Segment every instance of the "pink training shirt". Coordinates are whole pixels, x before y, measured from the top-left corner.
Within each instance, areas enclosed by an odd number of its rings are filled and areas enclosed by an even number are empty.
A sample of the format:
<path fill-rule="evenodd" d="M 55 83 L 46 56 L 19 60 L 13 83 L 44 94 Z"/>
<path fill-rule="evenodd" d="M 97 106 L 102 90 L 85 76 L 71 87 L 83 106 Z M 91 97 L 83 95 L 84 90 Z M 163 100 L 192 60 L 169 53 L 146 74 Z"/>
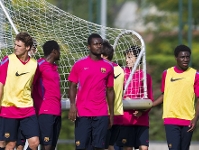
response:
<path fill-rule="evenodd" d="M 106 88 L 109 87 L 113 87 L 114 81 L 114 73 L 112 64 L 107 61 L 103 59 L 97 60 L 92 60 L 89 55 L 77 61 L 72 68 L 72 69 L 68 78 L 68 80 L 72 82 L 77 83 L 78 87 L 77 95 L 76 100 L 76 105 L 78 112 L 78 116 L 83 117 L 81 116 L 86 116 L 90 117 L 95 116 L 108 116 L 108 105 L 106 99 Z"/>
<path fill-rule="evenodd" d="M 7 107 L 5 107 L 1 106 L 1 111 L 0 116 L 7 118 L 23 118 L 28 117 L 34 115 L 35 115 L 35 111 L 34 107 L 21 108 L 13 106 Z M 9 60 L 8 56 L 6 56 L 2 59 L 1 63 L 0 72 L 0 82 L 4 85 L 6 81 L 8 65 L 9 65 Z M 38 66 L 34 77 L 33 84 L 35 83 L 38 77 Z M 22 62 L 24 65 L 30 60 L 30 58 L 26 63 Z"/>
<path fill-rule="evenodd" d="M 56 64 L 52 64 L 48 62 L 43 58 L 42 58 L 38 60 L 39 70 L 40 74 L 39 79 L 34 86 L 33 93 L 33 98 L 36 110 L 39 115 L 42 114 L 48 114 L 52 115 L 61 116 L 61 99 L 60 80 L 60 76 L 58 70 L 58 68 Z"/>
<path fill-rule="evenodd" d="M 132 125 L 149 126 L 149 118 L 148 111 L 143 112 L 141 116 L 139 118 L 133 115 L 133 113 L 136 111 L 134 110 L 124 110 L 124 112 L 123 116 L 119 116 L 115 118 L 114 123 L 114 124 L 127 126 Z M 142 70 L 138 70 L 133 74 L 132 79 L 128 87 L 124 96 L 124 99 L 128 97 L 133 99 L 137 99 L 138 100 L 143 97 L 143 72 Z M 153 101 L 152 81 L 151 77 L 148 73 L 147 76 L 147 90 L 148 98 Z M 125 78 L 124 85 L 128 79 L 129 75 L 130 77 L 131 70 L 127 67 L 125 67 L 124 70 L 125 76 Z"/>
<path fill-rule="evenodd" d="M 175 118 L 164 118 L 164 124 L 170 124 L 174 125 L 189 126 L 190 124 L 190 120 L 181 119 Z M 196 95 L 196 97 L 199 97 L 199 72 L 196 72 L 194 84 L 194 91 Z M 165 83 L 166 76 L 167 74 L 167 70 L 165 70 L 162 74 L 162 81 L 161 88 L 161 92 L 164 93 Z M 178 69 L 175 65 L 174 70 L 177 73 L 182 73 L 183 71 Z"/>

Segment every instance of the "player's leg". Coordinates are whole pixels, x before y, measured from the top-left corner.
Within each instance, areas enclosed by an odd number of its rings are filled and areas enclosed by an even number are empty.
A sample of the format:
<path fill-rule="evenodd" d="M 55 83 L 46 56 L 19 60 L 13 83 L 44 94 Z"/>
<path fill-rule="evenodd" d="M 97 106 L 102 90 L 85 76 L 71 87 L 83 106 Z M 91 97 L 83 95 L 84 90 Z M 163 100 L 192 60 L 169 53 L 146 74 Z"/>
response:
<path fill-rule="evenodd" d="M 20 129 L 22 132 L 22 133 L 28 141 L 29 145 L 28 149 L 35 150 L 39 149 L 38 148 L 39 142 L 39 128 L 38 121 L 36 115 L 32 115 L 34 116 L 27 117 L 20 120 Z"/>
<path fill-rule="evenodd" d="M 57 116 L 45 114 L 42 114 L 38 116 L 39 125 L 40 131 L 40 143 L 43 150 L 54 150 L 56 146 L 58 139 L 61 127 L 61 116 Z"/>
<path fill-rule="evenodd" d="M 111 129 L 110 130 L 110 136 L 108 140 L 109 140 L 108 143 L 108 150 L 115 150 L 116 147 L 115 144 L 119 135 L 120 130 L 120 126 L 118 125 L 113 125 Z"/>
<path fill-rule="evenodd" d="M 106 138 L 105 145 L 105 149 L 107 150 L 109 146 L 109 143 L 111 135 L 111 131 L 113 127 L 112 128 L 107 130 Z"/>
<path fill-rule="evenodd" d="M 54 127 L 53 132 L 54 130 L 53 135 L 53 139 L 52 146 L 53 150 L 55 150 L 55 149 L 57 145 L 58 140 L 61 128 L 61 122 L 62 124 L 61 117 L 62 116 L 55 116 L 55 120 Z"/>
<path fill-rule="evenodd" d="M 135 148 L 139 148 L 139 150 L 148 150 L 149 144 L 149 127 L 145 126 L 135 126 L 136 137 L 135 139 L 136 141 Z"/>
<path fill-rule="evenodd" d="M 25 143 L 26 139 L 24 135 L 23 135 L 21 130 L 19 128 L 18 131 L 18 135 L 16 147 L 16 150 L 23 150 Z"/>
<path fill-rule="evenodd" d="M 186 132 L 190 129 L 189 128 L 188 126 L 182 126 L 181 129 L 182 127 L 181 132 L 181 150 L 188 150 L 191 142 L 193 132 Z"/>
<path fill-rule="evenodd" d="M 96 150 L 103 150 L 105 147 L 105 143 L 107 131 L 109 123 L 109 117 L 107 116 L 103 116 L 99 117 L 92 117 L 92 144 L 95 149 Z"/>
<path fill-rule="evenodd" d="M 181 131 L 180 126 L 174 125 L 163 125 L 165 126 L 166 136 L 168 146 L 169 150 L 180 150 L 180 143 L 181 139 L 180 141 L 181 135 Z"/>
<path fill-rule="evenodd" d="M 2 128 L 3 132 L 3 139 L 6 143 L 5 149 L 14 149 L 16 147 L 16 143 L 18 132 L 19 123 L 19 119 L 7 118 L 3 118 L 2 116 L 2 120 L 3 124 L 2 123 L 3 130 Z"/>
<path fill-rule="evenodd" d="M 79 150 L 85 150 L 88 146 L 91 135 L 91 124 L 92 122 L 91 117 L 77 117 L 75 123 L 75 141 L 76 149 Z"/>
<path fill-rule="evenodd" d="M 5 148 L 5 144 L 6 144 L 4 140 L 3 129 L 3 120 L 1 116 L 0 118 L 0 150 L 4 150 Z"/>
<path fill-rule="evenodd" d="M 116 145 L 120 147 L 123 147 L 123 150 L 132 150 L 135 145 L 135 130 L 134 126 L 120 126 L 120 130 L 117 141 L 116 140 Z"/>

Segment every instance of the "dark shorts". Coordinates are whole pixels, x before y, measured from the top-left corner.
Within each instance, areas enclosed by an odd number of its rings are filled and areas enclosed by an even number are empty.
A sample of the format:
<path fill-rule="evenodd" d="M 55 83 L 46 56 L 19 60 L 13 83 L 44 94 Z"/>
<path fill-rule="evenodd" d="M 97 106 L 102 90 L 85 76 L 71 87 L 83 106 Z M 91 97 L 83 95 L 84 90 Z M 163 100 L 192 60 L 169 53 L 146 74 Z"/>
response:
<path fill-rule="evenodd" d="M 4 138 L 3 131 L 4 131 L 3 127 L 3 123 L 4 119 L 3 121 L 2 117 L 0 117 L 0 140 L 1 142 Z"/>
<path fill-rule="evenodd" d="M 164 125 L 165 127 L 167 141 L 168 147 L 171 150 L 188 150 L 189 148 L 192 137 L 193 132 L 188 132 L 186 131 L 190 128 L 188 126 L 184 126 L 170 125 Z"/>
<path fill-rule="evenodd" d="M 111 145 L 113 146 L 117 140 L 120 130 L 120 126 L 118 125 L 113 125 L 111 129 L 108 129 L 106 137 L 105 148 L 108 149 L 108 146 Z"/>
<path fill-rule="evenodd" d="M 16 143 L 17 146 L 21 145 L 24 146 L 26 141 L 26 139 L 24 135 L 23 135 L 21 130 L 18 130 L 17 145 Z"/>
<path fill-rule="evenodd" d="M 22 131 L 20 132 L 24 135 L 25 139 L 28 139 L 32 137 L 37 136 L 39 137 L 39 130 L 38 121 L 36 115 L 34 115 L 29 117 L 17 119 L 15 118 L 4 118 L 2 117 L 3 122 L 2 127 L 3 125 L 3 140 L 6 141 L 17 141 L 18 137 L 18 133 L 20 129 Z"/>
<path fill-rule="evenodd" d="M 38 116 L 39 125 L 40 129 L 40 141 L 41 145 L 49 145 L 56 146 L 57 144 L 58 139 L 59 137 L 61 126 L 61 116 L 50 115 L 46 114 L 42 114 Z"/>
<path fill-rule="evenodd" d="M 75 122 L 75 139 L 76 149 L 85 149 L 91 143 L 92 146 L 96 148 L 102 148 L 102 150 L 105 146 L 105 143 L 106 135 L 109 123 L 109 117 L 107 116 L 104 116 L 100 117 L 77 117 L 76 121 Z"/>
<path fill-rule="evenodd" d="M 140 148 L 138 147 L 142 145 L 149 146 L 149 127 L 145 126 L 121 126 L 120 129 L 119 135 L 116 144 L 117 145 L 121 147 L 129 147 Z"/>

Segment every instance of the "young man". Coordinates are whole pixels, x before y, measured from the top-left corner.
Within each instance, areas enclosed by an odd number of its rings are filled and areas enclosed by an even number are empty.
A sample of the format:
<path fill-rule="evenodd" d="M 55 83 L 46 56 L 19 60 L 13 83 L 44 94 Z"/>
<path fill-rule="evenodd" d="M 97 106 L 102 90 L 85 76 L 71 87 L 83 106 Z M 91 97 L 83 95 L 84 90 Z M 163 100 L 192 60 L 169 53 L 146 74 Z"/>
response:
<path fill-rule="evenodd" d="M 97 150 L 103 150 L 105 146 L 105 139 L 108 125 L 111 127 L 113 123 L 114 109 L 114 92 L 113 87 L 114 77 L 114 73 L 112 64 L 108 62 L 101 58 L 101 54 L 103 41 L 100 35 L 96 34 L 91 34 L 88 38 L 88 48 L 90 52 L 88 56 L 77 61 L 72 68 L 72 69 L 68 78 L 71 83 L 69 89 L 70 107 L 69 114 L 69 118 L 71 121 L 75 121 L 75 139 L 76 149 L 85 149 L 88 145 L 90 138 L 93 147 Z M 108 107 L 109 105 L 110 117 L 108 113 Z"/>
<path fill-rule="evenodd" d="M 120 126 L 120 131 L 117 142 L 116 142 L 118 146 L 123 147 L 123 150 L 132 150 L 133 148 L 141 150 L 148 150 L 149 142 L 149 114 L 148 116 L 149 111 L 135 110 L 124 110 L 124 113 L 122 117 L 118 116 L 116 120 L 115 118 L 115 123 L 122 126 Z M 139 66 L 137 66 L 137 68 L 133 75 L 129 85 L 125 93 L 124 94 L 123 99 L 138 99 L 143 97 L 143 92 L 144 90 L 143 85 L 143 81 L 144 73 L 142 69 L 141 70 Z M 140 47 L 136 46 L 132 46 L 125 52 L 126 62 L 126 68 L 125 66 L 124 71 L 125 77 L 124 83 L 125 85 L 127 81 L 133 68 L 138 56 L 139 56 L 141 50 Z M 148 98 L 152 100 L 153 100 L 152 87 L 152 81 L 151 77 L 148 73 L 147 76 L 147 88 Z M 140 61 L 141 65 L 142 61 Z"/>
<path fill-rule="evenodd" d="M 2 121 L 2 132 L 3 138 L 1 135 L 0 137 L 2 141 L 6 141 L 6 145 L 5 149 L 14 149 L 16 145 L 18 130 L 21 130 L 26 139 L 28 139 L 29 145 L 29 149 L 36 150 L 39 144 L 39 130 L 37 118 L 35 112 L 33 105 L 33 100 L 31 96 L 32 86 L 35 75 L 37 68 L 37 62 L 32 58 L 28 57 L 28 52 L 33 44 L 32 37 L 28 33 L 24 32 L 20 32 L 20 33 L 16 35 L 15 42 L 14 53 L 3 58 L 1 64 L 0 83 L 0 87 L 1 107 L 1 112 L 0 117 Z"/>
<path fill-rule="evenodd" d="M 111 62 L 112 58 L 113 58 L 114 50 L 112 46 L 110 45 L 108 41 L 104 41 L 103 43 L 103 47 L 101 57 L 107 60 L 108 61 L 110 61 L 114 67 L 114 89 L 115 93 L 114 108 L 114 118 L 116 118 L 118 116 L 123 115 L 123 105 L 122 101 L 123 91 L 124 73 L 123 69 L 118 65 L 115 63 Z M 118 136 L 119 132 L 119 126 L 113 124 L 112 128 L 109 129 L 107 133 L 106 142 L 106 148 L 108 148 L 110 150 L 114 150 L 114 146 Z"/>
<path fill-rule="evenodd" d="M 39 68 L 40 76 L 39 74 L 39 79 L 34 86 L 33 93 L 33 97 L 35 104 L 36 111 L 37 111 L 40 130 L 40 143 L 42 147 L 42 150 L 54 150 L 57 144 L 58 139 L 61 127 L 61 99 L 60 80 L 60 76 L 58 71 L 58 67 L 55 63 L 56 60 L 57 62 L 60 58 L 60 47 L 57 42 L 52 40 L 53 41 L 47 41 L 43 46 L 44 58 L 42 58 L 38 60 Z"/>
<path fill-rule="evenodd" d="M 194 69 L 189 66 L 191 54 L 190 48 L 184 45 L 180 45 L 175 48 L 174 54 L 177 63 L 176 66 L 170 68 L 164 71 L 162 75 L 162 84 L 161 89 L 162 95 L 153 103 L 153 107 L 163 102 L 163 117 L 166 134 L 167 142 L 169 150 L 188 150 L 190 145 L 191 138 L 199 116 L 199 73 Z M 195 94 L 197 98 L 196 105 L 194 105 L 195 101 Z"/>
<path fill-rule="evenodd" d="M 23 150 L 24 148 L 24 147 L 26 140 L 25 136 L 23 135 L 21 130 L 19 130 L 18 133 L 18 137 L 16 145 L 17 146 L 16 149 L 19 150 Z M 35 39 L 33 38 L 32 37 L 33 43 L 33 44 L 30 50 L 29 52 L 28 50 L 28 55 L 31 57 L 33 57 L 37 51 L 37 43 Z"/>

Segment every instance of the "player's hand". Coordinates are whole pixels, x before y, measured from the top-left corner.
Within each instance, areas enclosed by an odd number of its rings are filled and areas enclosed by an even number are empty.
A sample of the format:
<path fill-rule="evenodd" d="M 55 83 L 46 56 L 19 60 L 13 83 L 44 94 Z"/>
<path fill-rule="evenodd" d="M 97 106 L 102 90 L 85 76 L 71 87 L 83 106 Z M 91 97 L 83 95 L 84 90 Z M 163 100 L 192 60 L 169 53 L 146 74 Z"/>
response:
<path fill-rule="evenodd" d="M 68 115 L 68 119 L 69 119 L 74 122 L 76 120 L 77 114 L 77 109 L 75 104 L 71 104 L 70 107 L 69 114 Z"/>
<path fill-rule="evenodd" d="M 142 115 L 142 111 L 136 110 L 133 114 L 134 116 L 138 118 Z"/>
<path fill-rule="evenodd" d="M 193 132 L 196 126 L 197 122 L 197 117 L 194 117 L 193 121 L 192 119 L 189 126 L 189 130 L 186 132 Z"/>

